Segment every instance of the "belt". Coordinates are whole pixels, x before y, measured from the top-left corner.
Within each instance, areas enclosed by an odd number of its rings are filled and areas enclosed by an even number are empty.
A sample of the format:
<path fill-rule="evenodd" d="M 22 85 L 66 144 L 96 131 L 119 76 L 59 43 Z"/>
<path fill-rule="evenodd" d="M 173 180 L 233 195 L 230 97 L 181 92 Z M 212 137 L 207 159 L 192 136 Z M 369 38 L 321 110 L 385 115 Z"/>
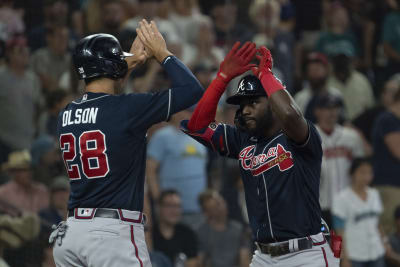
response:
<path fill-rule="evenodd" d="M 279 244 L 265 244 L 256 242 L 257 247 L 262 253 L 267 254 L 268 254 L 273 257 L 276 256 L 280 256 L 294 252 L 299 251 L 300 251 L 312 248 L 313 244 L 312 240 L 305 237 L 306 238 L 301 238 L 278 243 Z M 297 241 L 297 245 L 293 244 Z"/>
<path fill-rule="evenodd" d="M 141 213 L 141 215 L 138 220 L 134 220 L 123 217 L 121 213 L 121 210 L 113 209 L 96 208 L 91 216 L 87 217 L 80 217 L 80 216 L 76 214 L 74 209 L 68 211 L 67 217 L 74 217 L 80 219 L 90 219 L 96 217 L 106 218 L 119 219 L 123 221 L 133 222 L 145 224 L 146 220 L 146 218 L 145 214 Z"/>

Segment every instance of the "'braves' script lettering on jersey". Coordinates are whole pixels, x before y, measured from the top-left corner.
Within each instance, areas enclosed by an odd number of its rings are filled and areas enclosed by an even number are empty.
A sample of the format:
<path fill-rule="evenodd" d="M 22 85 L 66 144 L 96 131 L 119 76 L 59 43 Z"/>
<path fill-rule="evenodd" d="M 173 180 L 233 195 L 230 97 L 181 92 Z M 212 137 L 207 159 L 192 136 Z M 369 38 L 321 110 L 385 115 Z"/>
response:
<path fill-rule="evenodd" d="M 289 169 L 293 166 L 293 162 L 292 153 L 284 149 L 282 145 L 278 143 L 276 147 L 270 147 L 266 155 L 264 153 L 254 156 L 255 147 L 254 145 L 244 148 L 239 154 L 239 161 L 243 169 L 251 171 L 254 176 L 257 176 L 266 171 L 278 165 L 279 171 L 285 171 Z"/>
<path fill-rule="evenodd" d="M 96 123 L 97 114 L 98 112 L 98 108 L 91 107 L 91 108 L 80 109 L 76 109 L 74 113 L 75 114 L 72 114 L 72 110 L 67 110 L 63 112 L 62 121 L 62 126 L 64 127 L 68 125 L 77 124 L 81 124 L 92 123 L 92 124 Z"/>

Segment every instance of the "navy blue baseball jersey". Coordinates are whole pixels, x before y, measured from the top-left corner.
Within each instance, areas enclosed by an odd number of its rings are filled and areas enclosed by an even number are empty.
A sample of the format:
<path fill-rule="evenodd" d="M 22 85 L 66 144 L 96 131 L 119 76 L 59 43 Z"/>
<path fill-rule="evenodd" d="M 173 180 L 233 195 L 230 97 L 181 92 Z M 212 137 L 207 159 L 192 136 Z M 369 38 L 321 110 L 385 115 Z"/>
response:
<path fill-rule="evenodd" d="M 70 103 L 61 111 L 58 120 L 58 129 L 60 146 L 71 184 L 71 191 L 68 208 L 117 208 L 138 211 L 142 211 L 143 206 L 146 148 L 146 133 L 148 128 L 156 123 L 168 120 L 172 114 L 192 106 L 201 98 L 203 90 L 200 84 L 190 71 L 176 57 L 167 57 L 162 64 L 172 81 L 172 88 L 159 93 L 111 95 L 110 94 L 86 92 L 81 98 Z"/>
<path fill-rule="evenodd" d="M 249 220 L 254 240 L 263 243 L 279 242 L 295 238 L 303 237 L 321 232 L 321 213 L 319 203 L 319 185 L 322 156 L 321 139 L 315 127 L 309 121 L 309 136 L 304 145 L 298 146 L 282 132 L 272 137 L 258 139 L 229 125 L 212 123 L 206 128 L 196 132 L 190 132 L 187 128 L 187 121 L 182 121 L 182 130 L 203 144 L 224 156 L 238 159 L 245 190 L 245 197 Z"/>

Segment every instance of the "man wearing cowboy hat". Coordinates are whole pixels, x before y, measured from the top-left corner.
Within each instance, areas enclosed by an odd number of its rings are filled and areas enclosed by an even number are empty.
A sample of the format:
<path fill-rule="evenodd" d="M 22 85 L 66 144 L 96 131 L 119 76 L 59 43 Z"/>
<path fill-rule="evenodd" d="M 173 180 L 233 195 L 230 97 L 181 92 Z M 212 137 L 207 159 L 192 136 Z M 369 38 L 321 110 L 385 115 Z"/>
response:
<path fill-rule="evenodd" d="M 9 203 L 24 212 L 31 212 L 36 213 L 40 210 L 49 206 L 49 196 L 47 188 L 42 184 L 35 182 L 32 177 L 31 162 L 31 158 L 30 153 L 26 150 L 22 150 L 20 151 L 16 151 L 9 154 L 8 161 L 2 165 L 2 170 L 6 172 L 11 179 L 10 181 L 0 187 L 0 199 Z"/>

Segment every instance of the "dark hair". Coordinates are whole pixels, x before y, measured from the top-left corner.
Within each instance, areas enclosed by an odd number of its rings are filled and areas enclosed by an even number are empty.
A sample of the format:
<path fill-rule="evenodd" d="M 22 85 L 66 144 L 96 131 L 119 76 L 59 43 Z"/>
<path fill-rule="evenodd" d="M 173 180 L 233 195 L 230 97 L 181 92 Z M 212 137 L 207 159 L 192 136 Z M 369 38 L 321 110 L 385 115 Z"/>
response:
<path fill-rule="evenodd" d="M 349 170 L 350 175 L 353 175 L 356 170 L 362 165 L 364 164 L 368 164 L 371 165 L 371 159 L 368 157 L 361 157 L 353 159 L 352 163 Z"/>
<path fill-rule="evenodd" d="M 213 198 L 218 195 L 218 192 L 212 189 L 207 189 L 207 190 L 201 193 L 198 197 L 198 202 L 204 212 L 204 206 L 206 202 L 207 201 Z"/>
<path fill-rule="evenodd" d="M 169 189 L 162 191 L 160 194 L 158 201 L 159 204 L 163 204 L 162 203 L 167 196 L 174 195 L 180 196 L 180 194 L 174 189 Z"/>
<path fill-rule="evenodd" d="M 56 90 L 49 92 L 49 93 L 46 98 L 46 104 L 49 109 L 51 109 L 56 106 L 56 105 L 62 101 L 68 96 L 67 92 L 61 89 L 56 89 Z"/>

